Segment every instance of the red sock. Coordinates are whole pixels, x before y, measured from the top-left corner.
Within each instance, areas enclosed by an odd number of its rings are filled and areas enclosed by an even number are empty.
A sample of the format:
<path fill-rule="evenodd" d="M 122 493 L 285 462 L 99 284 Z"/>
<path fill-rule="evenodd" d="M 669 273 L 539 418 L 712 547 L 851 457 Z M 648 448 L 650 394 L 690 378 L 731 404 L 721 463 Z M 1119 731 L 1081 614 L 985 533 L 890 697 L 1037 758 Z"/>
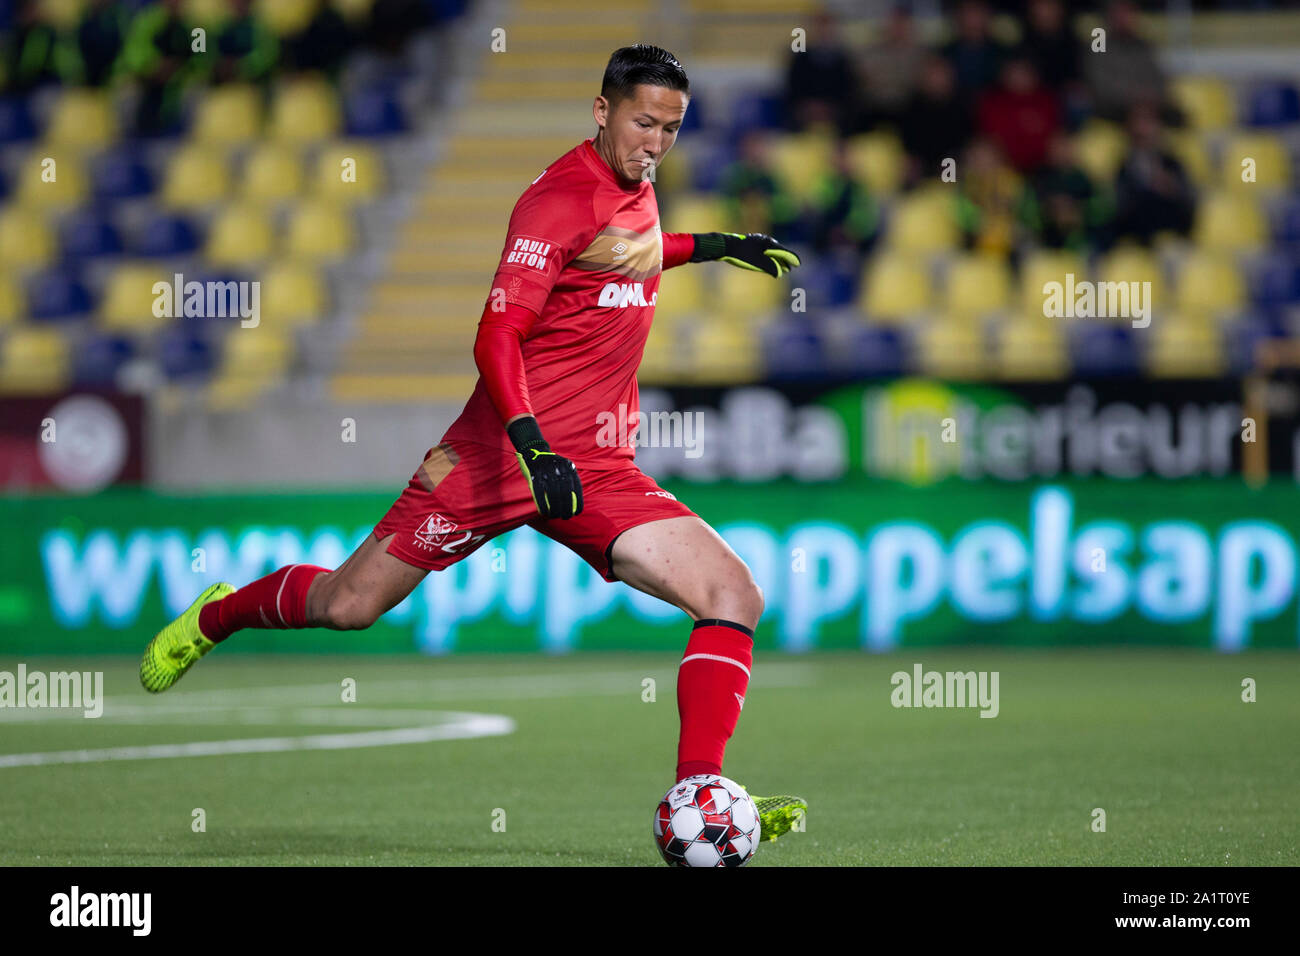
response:
<path fill-rule="evenodd" d="M 679 668 L 677 683 L 677 700 L 681 726 L 678 751 L 677 780 L 696 774 L 720 774 L 725 747 L 737 724 L 748 685 L 753 652 L 752 631 L 741 624 L 711 619 L 696 622 Z"/>
<path fill-rule="evenodd" d="M 306 627 L 306 599 L 309 586 L 318 574 L 328 572 L 325 568 L 304 564 L 299 564 L 281 568 L 270 574 L 251 583 L 218 601 L 207 604 L 200 610 L 199 627 L 204 636 L 215 643 L 224 640 L 236 631 L 245 628 L 281 629 Z"/>

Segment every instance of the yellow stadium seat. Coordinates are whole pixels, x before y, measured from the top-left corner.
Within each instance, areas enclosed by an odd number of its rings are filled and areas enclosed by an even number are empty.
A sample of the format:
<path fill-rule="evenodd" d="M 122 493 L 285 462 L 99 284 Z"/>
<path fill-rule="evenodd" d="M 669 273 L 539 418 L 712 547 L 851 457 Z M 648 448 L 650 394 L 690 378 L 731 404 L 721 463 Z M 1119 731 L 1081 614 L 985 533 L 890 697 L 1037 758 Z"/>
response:
<path fill-rule="evenodd" d="M 157 282 L 173 283 L 173 273 L 160 265 L 140 262 L 124 264 L 116 269 L 108 280 L 99 308 L 99 323 L 105 330 L 150 331 L 172 320 L 165 314 L 160 316 L 153 314 L 157 297 L 153 289 Z M 173 315 L 178 314 L 184 304 L 173 302 Z"/>
<path fill-rule="evenodd" d="M 250 204 L 241 204 L 224 209 L 212 223 L 205 249 L 205 255 L 208 261 L 217 266 L 247 267 L 262 262 L 270 256 L 273 245 L 273 231 L 270 222 L 261 210 Z"/>
<path fill-rule="evenodd" d="M 772 168 L 786 189 L 799 201 L 809 201 L 818 182 L 832 166 L 834 138 L 823 131 L 809 131 L 802 133 L 777 137 L 772 143 L 770 152 Z"/>
<path fill-rule="evenodd" d="M 1245 284 L 1237 264 L 1227 257 L 1199 250 L 1188 257 L 1181 266 L 1178 277 L 1176 304 L 1178 309 L 1185 314 L 1212 315 L 1235 311 L 1246 303 Z"/>
<path fill-rule="evenodd" d="M 1197 244 L 1209 250 L 1224 252 L 1239 252 L 1253 250 L 1262 244 L 1267 234 L 1266 222 L 1253 195 L 1242 190 L 1232 194 L 1213 194 L 1203 199 L 1198 206 L 1193 234 Z"/>
<path fill-rule="evenodd" d="M 167 168 L 161 193 L 162 202 L 172 209 L 193 209 L 211 205 L 224 199 L 229 195 L 231 187 L 228 163 L 224 155 L 204 147 L 188 146 L 181 149 L 173 156 Z"/>
<path fill-rule="evenodd" d="M 952 191 L 919 190 L 897 201 L 889 219 L 888 232 L 888 245 L 897 252 L 927 254 L 947 251 L 957 248 L 959 233 L 955 215 L 955 200 Z"/>
<path fill-rule="evenodd" d="M 894 195 L 898 190 L 903 178 L 905 158 L 901 144 L 897 136 L 888 132 L 873 132 L 854 136 L 849 141 L 847 147 L 850 166 L 856 178 L 865 183 L 869 190 L 876 195 L 885 197 Z"/>
<path fill-rule="evenodd" d="M 357 142 L 341 142 L 331 144 L 323 149 L 316 158 L 313 178 L 316 194 L 325 199 L 344 204 L 348 204 L 373 199 L 385 189 L 386 173 L 382 159 L 376 150 L 366 144 Z"/>
<path fill-rule="evenodd" d="M 50 145 L 86 149 L 101 147 L 112 141 L 116 135 L 116 122 L 108 92 L 101 90 L 71 88 L 61 94 L 53 109 L 45 135 L 45 142 Z"/>
<path fill-rule="evenodd" d="M 1023 318 L 1000 325 L 994 351 L 997 373 L 1002 378 L 1024 381 L 1049 381 L 1064 378 L 1070 367 L 1064 336 L 1060 326 L 1031 318 Z"/>
<path fill-rule="evenodd" d="M 292 340 L 285 331 L 258 326 L 251 328 L 232 328 L 224 341 L 224 351 L 221 367 L 222 374 L 234 377 L 257 378 L 280 375 L 287 368 L 293 353 Z"/>
<path fill-rule="evenodd" d="M 756 324 L 765 323 L 773 311 L 784 306 L 788 309 L 791 300 L 784 281 L 777 281 L 764 275 L 726 265 L 720 265 L 713 268 L 717 281 L 712 302 L 720 314 L 737 318 Z"/>
<path fill-rule="evenodd" d="M 652 329 L 644 350 L 642 360 L 637 372 L 638 380 L 644 384 L 666 384 L 680 380 L 683 374 L 683 363 L 678 359 L 677 338 L 677 325 L 660 325 L 656 311 L 656 322 Z"/>
<path fill-rule="evenodd" d="M 1186 315 L 1166 314 L 1158 317 L 1152 324 L 1145 363 L 1149 374 L 1160 377 L 1220 377 L 1226 370 L 1226 361 L 1220 332 L 1212 322 Z"/>
<path fill-rule="evenodd" d="M 315 11 L 316 3 L 311 0 L 257 0 L 255 7 L 255 15 L 272 31 L 283 36 L 301 31 L 310 21 Z"/>
<path fill-rule="evenodd" d="M 340 111 L 337 95 L 333 88 L 323 80 L 307 78 L 290 81 L 281 87 L 274 99 L 271 115 L 271 136 L 280 142 L 303 143 L 317 142 L 334 136 L 340 125 Z"/>
<path fill-rule="evenodd" d="M 1192 182 L 1199 187 L 1210 186 L 1213 176 L 1213 167 L 1204 141 L 1197 133 L 1184 130 L 1166 132 L 1166 137 L 1170 150 L 1183 166 Z"/>
<path fill-rule="evenodd" d="M 198 104 L 191 134 L 193 141 L 209 146 L 224 147 L 243 145 L 258 137 L 262 123 L 262 110 L 261 95 L 254 86 L 243 84 L 228 84 L 209 89 Z"/>
<path fill-rule="evenodd" d="M 1158 263 L 1150 252 L 1136 247 L 1120 247 L 1105 255 L 1098 264 L 1097 277 L 1099 283 L 1150 283 L 1150 297 L 1147 303 L 1158 308 L 1165 302 L 1164 285 L 1162 273 Z M 1132 315 L 1100 316 L 1105 319 L 1122 322 L 1131 321 Z"/>
<path fill-rule="evenodd" d="M 66 148 L 52 149 L 37 148 L 31 151 L 21 166 L 16 190 L 18 203 L 25 206 L 52 209 L 62 209 L 81 204 L 87 195 L 88 185 L 83 161 L 75 151 Z"/>
<path fill-rule="evenodd" d="M 240 190 L 241 198 L 249 202 L 273 204 L 296 198 L 302 190 L 304 177 L 301 159 L 294 149 L 274 144 L 266 144 L 259 147 L 248 157 L 241 176 Z"/>
<path fill-rule="evenodd" d="M 317 262 L 333 261 L 344 257 L 355 245 L 354 229 L 350 219 L 343 210 L 331 204 L 310 201 L 300 205 L 293 213 L 289 223 L 285 252 L 292 258 Z"/>
<path fill-rule="evenodd" d="M 12 325 L 22 319 L 26 309 L 25 300 L 19 284 L 9 275 L 0 272 L 0 327 Z"/>
<path fill-rule="evenodd" d="M 1068 275 L 1073 275 L 1076 283 L 1089 277 L 1086 261 L 1077 253 L 1054 250 L 1036 250 L 1022 261 L 1020 269 L 1020 302 L 1022 314 L 1028 317 L 1043 318 L 1046 298 L 1044 287 L 1052 281 L 1065 285 Z"/>
<path fill-rule="evenodd" d="M 1209 132 L 1219 130 L 1234 124 L 1236 120 L 1236 103 L 1232 89 L 1222 80 L 1212 76 L 1184 76 L 1176 78 L 1173 83 L 1173 93 L 1175 101 L 1186 114 L 1190 125 L 1197 130 Z"/>
<path fill-rule="evenodd" d="M 1116 124 L 1101 120 L 1094 119 L 1087 122 L 1075 137 L 1075 149 L 1078 162 L 1085 172 L 1097 182 L 1108 183 L 1114 179 L 1127 149 L 1127 140 L 1121 128 Z"/>
<path fill-rule="evenodd" d="M 695 313 L 703 309 L 705 300 L 704 287 L 706 271 L 698 268 L 680 267 L 668 270 L 662 274 L 658 291 L 655 314 L 656 325 L 662 321 L 674 321 L 679 317 Z"/>
<path fill-rule="evenodd" d="M 943 311 L 945 315 L 968 318 L 973 318 L 1005 309 L 1010 301 L 1011 281 L 1008 267 L 1004 259 L 1000 257 L 971 254 L 957 257 L 949 266 L 945 284 Z"/>
<path fill-rule="evenodd" d="M 930 308 L 932 299 L 931 283 L 928 273 L 914 257 L 896 254 L 881 254 L 872 260 L 863 277 L 858 304 L 870 323 L 891 324 L 902 323 L 917 316 Z"/>
<path fill-rule="evenodd" d="M 970 380 L 985 378 L 991 368 L 983 335 L 979 327 L 973 323 L 960 321 L 944 321 L 927 324 L 918 330 L 916 338 L 917 356 L 922 372 L 939 377 Z"/>
<path fill-rule="evenodd" d="M 189 20 L 198 24 L 207 25 L 219 24 L 227 19 L 231 14 L 231 0 L 183 0 L 182 11 L 184 16 Z"/>
<path fill-rule="evenodd" d="M 689 376 L 692 380 L 719 384 L 752 381 L 760 377 L 761 361 L 759 338 L 745 324 L 723 320 L 715 320 L 704 323 L 695 331 L 690 352 L 695 358 L 689 370 Z"/>
<path fill-rule="evenodd" d="M 725 228 L 728 218 L 724 202 L 712 194 L 694 193 L 673 197 L 667 205 L 667 215 L 661 227 L 663 232 L 708 232 L 719 231 Z"/>
<path fill-rule="evenodd" d="M 67 343 L 62 333 L 56 329 L 20 327 L 7 332 L 0 346 L 0 394 L 31 393 L 48 394 L 62 391 L 68 386 L 70 366 Z"/>
<path fill-rule="evenodd" d="M 1220 173 L 1222 186 L 1227 189 L 1275 191 L 1286 189 L 1292 183 L 1290 151 L 1275 135 L 1262 132 L 1237 133 L 1225 143 L 1221 156 Z"/>
<path fill-rule="evenodd" d="M 260 311 L 264 322 L 274 329 L 295 325 L 313 323 L 319 320 L 328 307 L 328 296 L 322 279 L 314 270 L 292 263 L 280 263 L 269 269 L 261 280 Z"/>
<path fill-rule="evenodd" d="M 54 256 L 56 245 L 55 238 L 43 213 L 11 206 L 0 210 L 0 266 L 21 270 L 39 268 L 49 263 Z"/>

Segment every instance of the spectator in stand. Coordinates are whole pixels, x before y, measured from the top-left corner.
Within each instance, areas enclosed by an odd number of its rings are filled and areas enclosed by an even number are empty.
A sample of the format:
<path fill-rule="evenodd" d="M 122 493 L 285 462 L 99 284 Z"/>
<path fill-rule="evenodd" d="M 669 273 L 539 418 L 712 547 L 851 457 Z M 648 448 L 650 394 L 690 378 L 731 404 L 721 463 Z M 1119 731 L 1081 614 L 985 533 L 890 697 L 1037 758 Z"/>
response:
<path fill-rule="evenodd" d="M 837 143 L 833 167 L 818 181 L 813 195 L 811 213 L 813 246 L 819 254 L 839 251 L 859 256 L 867 251 L 877 238 L 880 222 L 880 211 L 867 186 L 856 178 L 850 164 L 847 142 L 841 138 Z"/>
<path fill-rule="evenodd" d="M 232 17 L 221 26 L 216 39 L 218 57 L 215 65 L 214 78 L 216 82 L 239 82 L 256 83 L 268 80 L 274 71 L 279 59 L 279 40 L 251 11 L 252 0 L 232 0 Z"/>
<path fill-rule="evenodd" d="M 1029 0 L 1022 52 L 1031 59 L 1043 84 L 1058 93 L 1064 93 L 1081 81 L 1081 44 L 1071 29 L 1063 4 L 1058 0 Z"/>
<path fill-rule="evenodd" d="M 990 31 L 990 11 L 985 0 L 962 0 L 957 9 L 955 17 L 956 36 L 942 51 L 954 66 L 959 94 L 971 104 L 997 80 L 1007 48 L 992 37 Z"/>
<path fill-rule="evenodd" d="M 1181 164 L 1162 144 L 1163 129 L 1158 110 L 1154 104 L 1139 104 L 1131 109 L 1128 121 L 1130 148 L 1118 171 L 1115 186 L 1116 213 L 1114 229 L 1117 238 L 1130 237 L 1149 245 L 1159 232 L 1188 233 L 1193 222 L 1195 199 L 1189 177 Z"/>
<path fill-rule="evenodd" d="M 848 51 L 838 38 L 834 20 L 829 14 L 822 12 L 815 17 L 807 34 L 805 52 L 791 52 L 787 70 L 785 105 L 787 128 L 800 132 L 812 125 L 828 123 L 842 131 L 847 128 L 858 109 L 858 96 L 852 60 Z"/>
<path fill-rule="evenodd" d="M 353 42 L 352 31 L 348 23 L 335 7 L 325 0 L 316 0 L 314 14 L 303 30 L 287 38 L 284 45 L 285 59 L 292 68 L 302 71 L 318 71 L 335 78 Z"/>
<path fill-rule="evenodd" d="M 1047 162 L 1034 178 L 1032 186 L 1026 190 L 1021 212 L 1022 220 L 1028 231 L 1037 237 L 1039 243 L 1047 248 L 1086 252 L 1101 244 L 1109 210 L 1105 197 L 1097 190 L 1088 175 L 1077 163 L 1071 139 L 1065 133 L 1057 133 L 1049 144 Z"/>
<path fill-rule="evenodd" d="M 1106 53 L 1086 52 L 1084 60 L 1084 71 L 1094 113 L 1102 118 L 1122 123 L 1136 104 L 1155 101 L 1166 122 L 1179 122 L 1180 116 L 1170 100 L 1166 77 L 1157 60 L 1153 47 L 1139 34 L 1138 9 L 1130 0 L 1115 0 L 1108 6 L 1105 24 Z"/>
<path fill-rule="evenodd" d="M 400 55 L 413 35 L 425 29 L 435 23 L 431 5 L 421 0 L 376 0 L 371 10 L 367 39 L 367 43 L 382 56 L 395 57 Z"/>
<path fill-rule="evenodd" d="M 721 177 L 720 190 L 729 207 L 728 221 L 734 223 L 738 232 L 784 233 L 799 217 L 798 205 L 788 192 L 771 166 L 768 156 L 766 134 L 760 130 L 752 130 L 745 135 L 741 144 L 740 158 L 726 169 Z"/>
<path fill-rule="evenodd" d="M 1003 62 L 1000 85 L 981 96 L 978 111 L 979 131 L 996 142 L 1012 165 L 1022 173 L 1032 173 L 1045 161 L 1050 140 L 1062 125 L 1062 106 L 1056 95 L 1040 83 L 1036 70 L 1028 57 L 1016 55 Z"/>
<path fill-rule="evenodd" d="M 949 60 L 939 55 L 931 55 L 923 64 L 918 86 L 900 120 L 900 130 L 903 146 L 908 156 L 908 168 L 905 178 L 908 185 L 940 176 L 942 160 L 957 157 L 974 130 L 970 113 L 957 94 L 954 68 Z"/>
<path fill-rule="evenodd" d="M 26 0 L 18 7 L 15 30 L 5 39 L 3 61 L 4 87 L 7 92 L 25 93 L 47 84 L 80 83 L 85 70 L 75 44 L 61 34 L 37 0 Z"/>
<path fill-rule="evenodd" d="M 855 129 L 862 131 L 883 124 L 897 126 L 905 115 L 908 103 L 916 88 L 927 54 L 926 50 L 916 40 L 913 19 L 907 6 L 900 4 L 892 9 L 886 21 L 881 39 L 858 59 L 858 72 L 863 104 Z"/>
<path fill-rule="evenodd" d="M 110 78 L 114 64 L 121 51 L 126 30 L 127 14 L 122 4 L 116 0 L 93 0 L 84 11 L 76 33 L 77 43 L 84 66 L 84 82 L 91 87 L 105 84 Z"/>
<path fill-rule="evenodd" d="M 132 77 L 141 87 L 136 113 L 136 132 L 142 135 L 157 135 L 179 131 L 184 93 L 189 87 L 203 82 L 210 72 L 211 54 L 194 52 L 192 48 L 191 24 L 181 13 L 181 0 L 165 0 L 161 4 L 142 8 L 131 21 L 123 50 L 114 66 L 114 77 Z"/>
<path fill-rule="evenodd" d="M 970 144 L 961 161 L 958 174 L 958 216 L 967 248 L 980 253 L 1007 255 L 1013 250 L 1018 239 L 1017 228 L 1018 213 L 1023 189 L 1021 178 L 1005 161 L 997 144 L 990 139 L 979 137 Z"/>

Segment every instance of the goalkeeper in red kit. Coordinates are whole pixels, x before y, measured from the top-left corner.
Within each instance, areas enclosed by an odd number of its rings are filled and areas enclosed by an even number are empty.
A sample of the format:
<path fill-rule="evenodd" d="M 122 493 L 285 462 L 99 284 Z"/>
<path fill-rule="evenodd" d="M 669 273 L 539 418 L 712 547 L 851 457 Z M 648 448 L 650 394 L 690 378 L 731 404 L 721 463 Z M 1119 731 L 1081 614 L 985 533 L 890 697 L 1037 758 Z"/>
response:
<path fill-rule="evenodd" d="M 141 681 L 150 692 L 164 691 L 217 644 L 243 628 L 365 628 L 411 593 L 429 571 L 444 570 L 499 534 L 527 524 L 575 551 L 609 582 L 620 581 L 680 608 L 694 621 L 676 679 L 680 732 L 674 780 L 721 772 L 724 751 L 743 707 L 753 656 L 753 634 L 764 608 L 763 596 L 746 565 L 709 525 L 635 466 L 633 443 L 609 446 L 609 413 L 627 418 L 616 434 L 634 434 L 639 410 L 636 374 L 650 328 L 662 270 L 711 259 L 778 277 L 800 263 L 795 254 L 764 234 L 662 234 L 651 174 L 673 146 L 690 100 L 689 81 L 678 60 L 657 46 L 637 45 L 613 53 L 592 108 L 598 132 L 550 164 L 522 194 L 515 207 L 473 349 L 480 377 L 461 415 L 428 453 L 399 498 L 355 553 L 336 570 L 301 564 L 285 567 L 240 589 L 217 583 L 151 641 L 141 663 Z M 756 798 L 768 840 L 789 830 L 807 807 L 798 797 Z"/>

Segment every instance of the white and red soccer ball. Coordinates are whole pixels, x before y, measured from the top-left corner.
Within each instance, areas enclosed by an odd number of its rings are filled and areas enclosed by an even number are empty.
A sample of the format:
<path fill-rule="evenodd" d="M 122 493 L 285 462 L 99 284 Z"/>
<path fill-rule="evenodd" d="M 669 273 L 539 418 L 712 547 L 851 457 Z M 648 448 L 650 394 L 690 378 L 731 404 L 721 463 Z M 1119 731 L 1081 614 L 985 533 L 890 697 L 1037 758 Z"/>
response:
<path fill-rule="evenodd" d="M 761 825 L 755 802 L 740 785 L 723 776 L 703 774 L 686 778 L 669 790 L 656 808 L 652 825 L 656 843 L 666 862 L 674 866 L 697 867 L 742 866 L 751 859 L 760 839 Z"/>

